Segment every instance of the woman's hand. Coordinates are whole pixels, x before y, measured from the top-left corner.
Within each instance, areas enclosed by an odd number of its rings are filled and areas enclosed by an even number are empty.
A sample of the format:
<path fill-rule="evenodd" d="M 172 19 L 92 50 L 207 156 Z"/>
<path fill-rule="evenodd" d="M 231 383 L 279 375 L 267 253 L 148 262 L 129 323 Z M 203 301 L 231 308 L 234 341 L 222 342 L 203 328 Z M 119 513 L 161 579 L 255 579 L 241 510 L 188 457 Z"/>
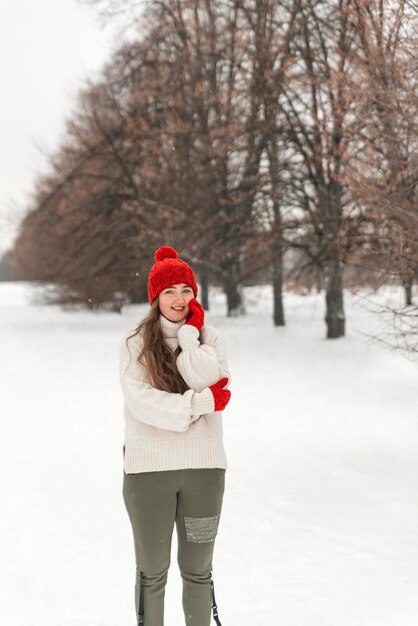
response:
<path fill-rule="evenodd" d="M 186 319 L 186 324 L 196 327 L 199 332 L 203 326 L 204 322 L 204 310 L 200 303 L 194 298 L 188 302 L 189 312 Z"/>
<path fill-rule="evenodd" d="M 209 389 L 211 390 L 214 400 L 214 411 L 222 411 L 227 405 L 231 397 L 231 392 L 224 388 L 228 381 L 227 377 L 221 379 L 216 383 L 210 386 Z"/>

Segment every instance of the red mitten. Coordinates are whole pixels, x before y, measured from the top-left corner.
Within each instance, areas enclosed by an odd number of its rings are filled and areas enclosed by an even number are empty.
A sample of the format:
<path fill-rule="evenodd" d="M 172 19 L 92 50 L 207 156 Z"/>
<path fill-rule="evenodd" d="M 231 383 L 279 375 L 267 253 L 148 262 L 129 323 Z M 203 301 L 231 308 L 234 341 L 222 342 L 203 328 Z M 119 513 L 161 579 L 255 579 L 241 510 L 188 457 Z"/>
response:
<path fill-rule="evenodd" d="M 203 326 L 204 322 L 204 310 L 200 303 L 194 298 L 189 301 L 188 305 L 189 309 L 189 312 L 187 316 L 186 323 L 195 327 L 196 327 L 199 332 Z"/>
<path fill-rule="evenodd" d="M 209 387 L 213 395 L 214 399 L 214 411 L 221 411 L 225 408 L 229 401 L 231 397 L 231 391 L 222 388 L 228 383 L 228 378 L 224 377 L 216 383 Z"/>

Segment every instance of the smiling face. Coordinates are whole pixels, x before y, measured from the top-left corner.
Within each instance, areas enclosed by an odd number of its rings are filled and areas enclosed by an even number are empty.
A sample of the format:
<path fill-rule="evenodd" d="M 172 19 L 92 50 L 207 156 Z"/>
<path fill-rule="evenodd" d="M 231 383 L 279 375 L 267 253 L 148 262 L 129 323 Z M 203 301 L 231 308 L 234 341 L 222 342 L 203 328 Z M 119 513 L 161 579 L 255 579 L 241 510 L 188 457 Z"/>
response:
<path fill-rule="evenodd" d="M 192 288 L 184 283 L 176 284 L 166 288 L 159 294 L 158 299 L 160 311 L 162 315 L 171 321 L 176 322 L 183 320 L 187 315 L 189 311 L 188 304 L 191 299 L 193 299 L 194 295 Z"/>

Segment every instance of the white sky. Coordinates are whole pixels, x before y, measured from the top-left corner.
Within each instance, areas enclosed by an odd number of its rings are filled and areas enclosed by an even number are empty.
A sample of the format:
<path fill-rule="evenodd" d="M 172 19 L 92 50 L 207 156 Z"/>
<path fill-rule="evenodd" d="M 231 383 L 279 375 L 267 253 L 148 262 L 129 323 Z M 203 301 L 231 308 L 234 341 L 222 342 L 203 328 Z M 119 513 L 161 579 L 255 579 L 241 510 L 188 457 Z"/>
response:
<path fill-rule="evenodd" d="M 36 176 L 46 169 L 46 159 L 40 151 L 50 151 L 58 145 L 65 121 L 72 109 L 78 90 L 85 78 L 93 76 L 110 56 L 114 44 L 111 27 L 102 29 L 94 9 L 78 4 L 76 0 L 3 0 L 0 4 L 0 139 L 0 253 L 10 246 Z"/>

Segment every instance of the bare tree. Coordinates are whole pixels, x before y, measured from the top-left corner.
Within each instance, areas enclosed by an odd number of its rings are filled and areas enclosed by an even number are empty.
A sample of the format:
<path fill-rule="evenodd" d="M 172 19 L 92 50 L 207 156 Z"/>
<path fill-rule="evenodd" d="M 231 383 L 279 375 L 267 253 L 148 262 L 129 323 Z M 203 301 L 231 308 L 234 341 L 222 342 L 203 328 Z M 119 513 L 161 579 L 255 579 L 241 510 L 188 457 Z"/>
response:
<path fill-rule="evenodd" d="M 279 100 L 281 114 L 285 120 L 285 136 L 291 152 L 286 180 L 286 204 L 285 239 L 291 247 L 301 249 L 323 273 L 325 280 L 327 338 L 336 338 L 345 334 L 345 316 L 343 302 L 343 269 L 347 232 L 357 224 L 350 216 L 349 198 L 341 180 L 352 136 L 350 126 L 350 110 L 352 106 L 350 69 L 349 65 L 352 43 L 352 34 L 348 17 L 349 2 L 345 0 L 325 3 L 314 0 L 302 0 L 299 4 L 297 31 L 291 43 L 293 64 L 288 70 L 286 85 Z"/>
<path fill-rule="evenodd" d="M 399 277 L 405 289 L 405 305 L 412 304 L 412 285 L 418 274 L 418 253 L 416 243 L 418 228 L 418 197 L 417 193 L 418 165 L 417 114 L 418 110 L 416 48 L 417 43 L 418 5 L 405 0 L 395 3 L 386 3 L 377 0 L 370 2 L 355 1 L 352 13 L 352 19 L 357 31 L 359 44 L 356 49 L 356 69 L 361 87 L 357 89 L 358 114 L 357 121 L 362 149 L 352 162 L 349 183 L 356 197 L 367 209 L 374 226 L 375 236 L 369 238 L 368 252 L 386 276 Z"/>

